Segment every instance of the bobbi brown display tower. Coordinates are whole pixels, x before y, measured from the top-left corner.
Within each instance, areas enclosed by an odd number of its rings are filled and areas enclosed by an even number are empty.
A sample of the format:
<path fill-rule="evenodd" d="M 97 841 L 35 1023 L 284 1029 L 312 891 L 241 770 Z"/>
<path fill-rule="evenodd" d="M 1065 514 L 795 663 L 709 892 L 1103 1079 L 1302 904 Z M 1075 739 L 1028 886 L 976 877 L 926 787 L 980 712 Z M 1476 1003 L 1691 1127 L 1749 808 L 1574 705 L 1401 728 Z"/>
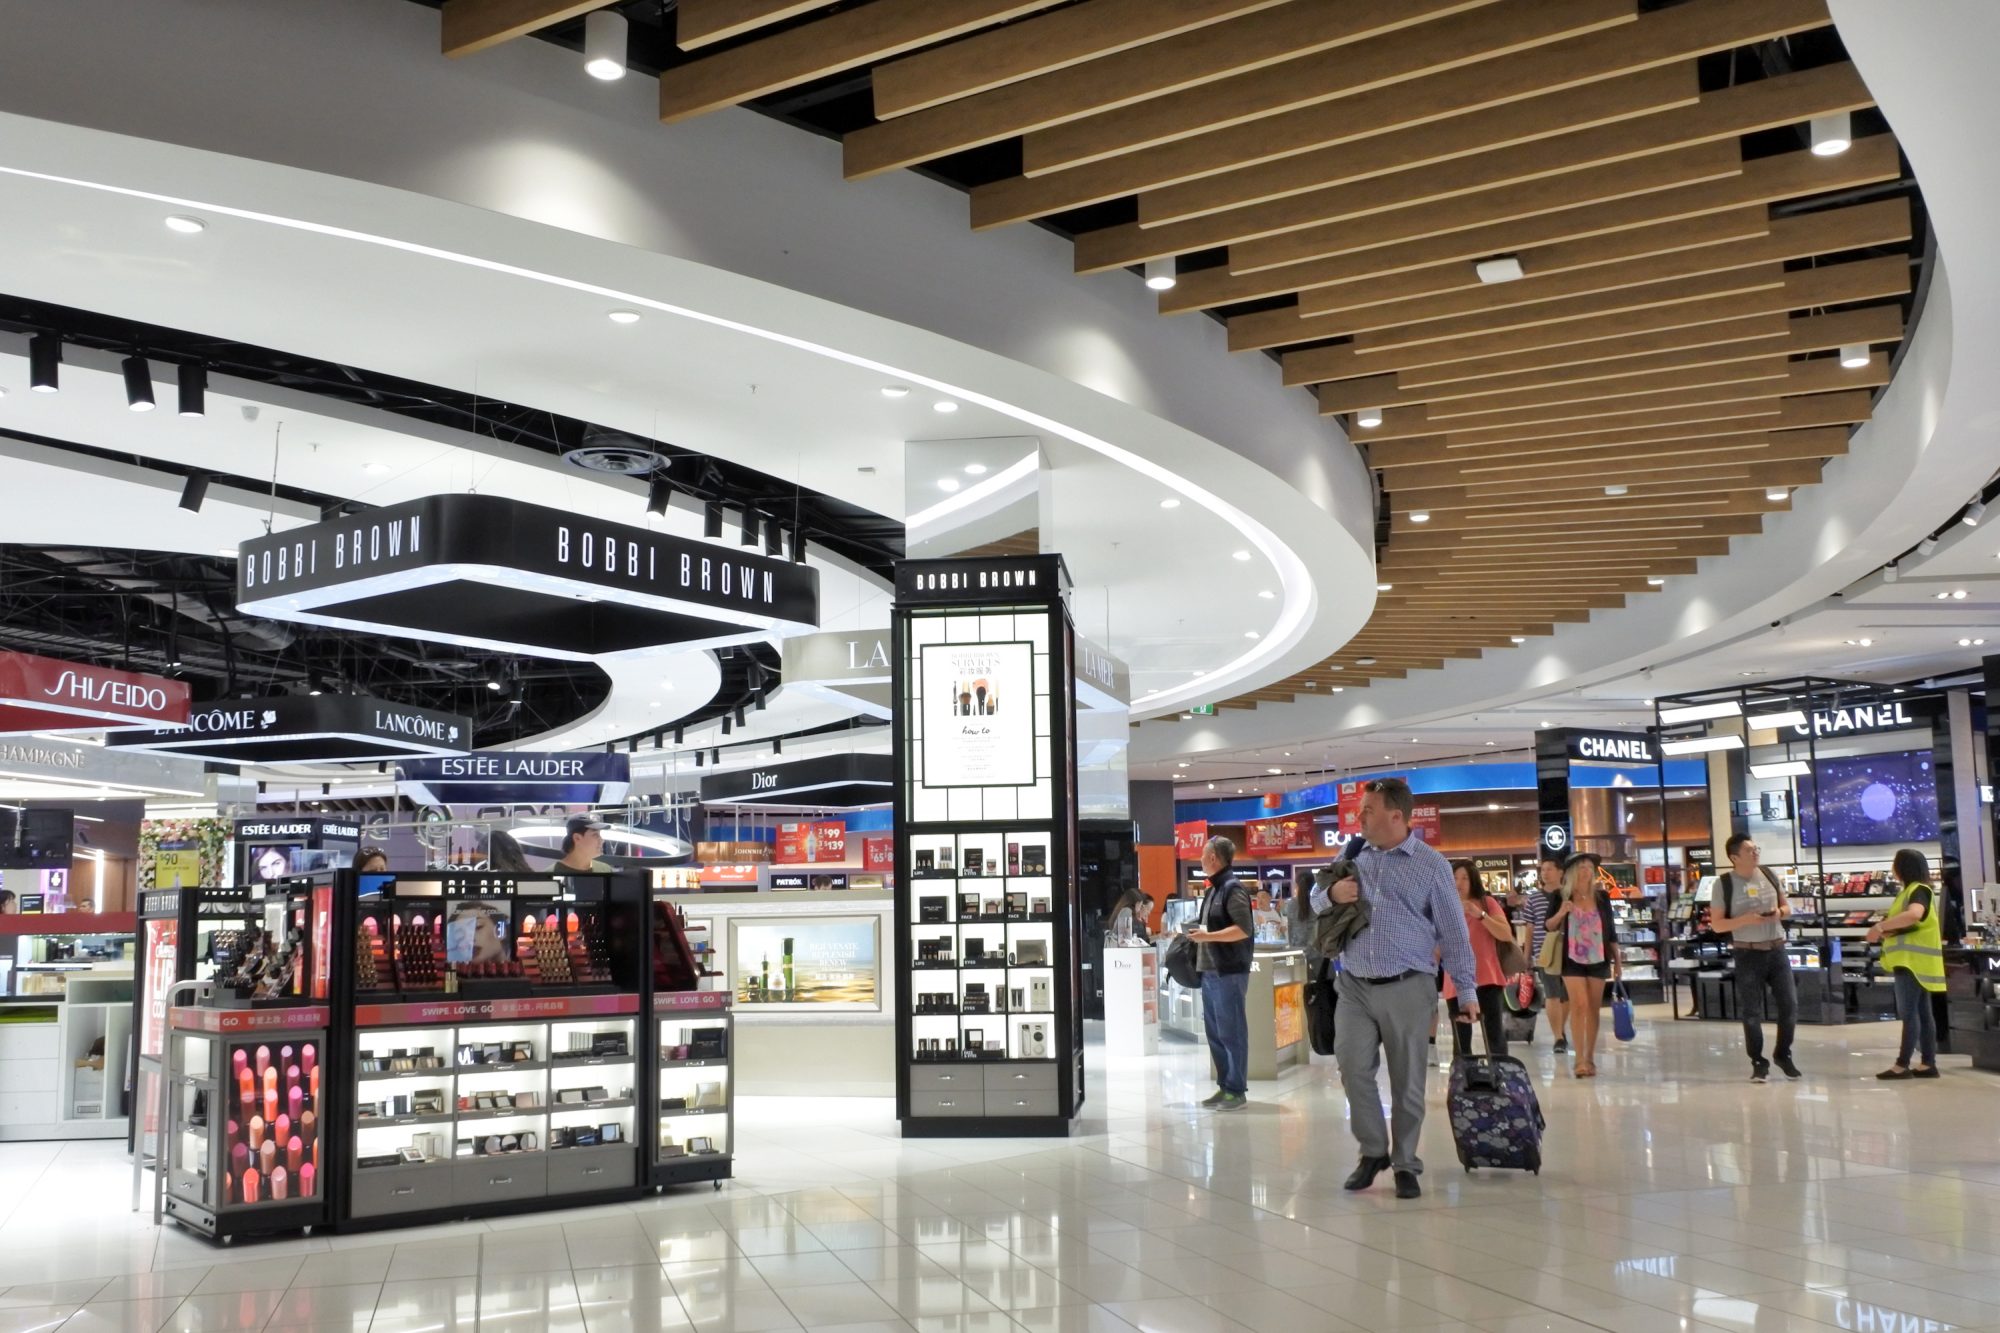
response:
<path fill-rule="evenodd" d="M 1069 578 L 1059 555 L 907 561 L 897 566 L 894 624 L 896 895 L 898 1114 L 905 1136 L 1065 1136 L 1083 1101 L 1082 1015 L 1077 943 L 1074 637 L 1067 604 Z"/>

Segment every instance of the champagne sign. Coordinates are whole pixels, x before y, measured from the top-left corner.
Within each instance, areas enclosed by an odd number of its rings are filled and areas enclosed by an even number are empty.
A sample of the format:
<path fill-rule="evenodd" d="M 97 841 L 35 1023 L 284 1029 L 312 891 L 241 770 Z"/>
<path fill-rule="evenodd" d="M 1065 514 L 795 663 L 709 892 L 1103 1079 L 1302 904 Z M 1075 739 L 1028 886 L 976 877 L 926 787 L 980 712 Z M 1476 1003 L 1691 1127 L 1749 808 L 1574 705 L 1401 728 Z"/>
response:
<path fill-rule="evenodd" d="M 923 729 L 922 784 L 934 788 L 1032 785 L 1035 780 L 1033 644 L 1024 642 L 925 645 L 920 651 Z"/>

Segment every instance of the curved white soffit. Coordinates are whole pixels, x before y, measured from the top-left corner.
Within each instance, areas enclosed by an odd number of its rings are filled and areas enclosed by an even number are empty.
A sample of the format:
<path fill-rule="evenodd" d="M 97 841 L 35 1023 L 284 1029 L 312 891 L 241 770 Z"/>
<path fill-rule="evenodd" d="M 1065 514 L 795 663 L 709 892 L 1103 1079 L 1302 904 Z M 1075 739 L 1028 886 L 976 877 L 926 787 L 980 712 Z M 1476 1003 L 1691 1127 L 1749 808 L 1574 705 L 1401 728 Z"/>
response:
<path fill-rule="evenodd" d="M 1202 678 L 1152 697 L 1148 714 L 1277 678 L 1323 657 L 1359 630 L 1373 606 L 1367 472 L 1304 396 L 1284 393 L 1267 361 L 1226 358 L 1220 329 L 1204 321 L 1159 321 L 1135 282 L 1123 297 L 1144 322 L 1111 308 L 1108 284 L 1068 275 L 1067 246 L 1039 233 L 976 238 L 965 231 L 962 195 L 918 178 L 850 187 L 837 180 L 838 147 L 740 111 L 674 130 L 622 118 L 646 93 L 584 88 L 572 55 L 527 41 L 459 63 L 436 57 L 435 13 L 394 0 L 282 13 L 248 0 L 166 0 L 134 10 L 87 96 L 69 80 L 36 76 L 84 35 L 68 6 L 33 11 L 9 31 L 10 76 L 0 100 L 15 116 L 0 118 L 0 170 L 402 251 L 716 324 L 957 396 L 1094 451 L 1212 511 L 1274 565 L 1283 599 L 1272 631 Z M 673 164 L 724 173 L 728 189 L 687 191 L 673 203 L 691 211 L 739 195 L 746 212 L 780 201 L 787 215 L 822 218 L 809 239 L 852 245 L 841 230 L 868 232 L 872 207 L 887 232 L 922 227 L 923 259 L 881 279 L 866 306 L 910 304 L 913 289 L 935 304 L 924 323 L 964 334 L 953 338 L 837 302 L 662 253 L 682 214 L 635 220 L 660 163 L 614 161 L 643 149 L 678 155 Z M 518 168 L 510 133 L 531 140 L 548 161 L 609 174 L 626 214 L 613 217 L 578 208 L 558 229 L 505 212 L 548 215 L 547 198 L 523 199 L 519 170 L 490 180 L 495 161 Z M 736 265 L 803 284 L 852 282 L 851 264 L 766 254 Z M 993 310 L 1014 311 L 1028 286 L 1051 316 L 1033 328 L 991 328 Z M 583 228 L 657 236 L 651 252 L 603 241 Z M 705 231 L 676 250 L 715 249 L 716 218 L 698 217 Z M 1093 387 L 1041 367 L 1089 364 Z M 737 231 L 762 235 L 766 218 L 741 219 Z M 227 63 L 227 52 L 255 49 L 259 59 Z M 330 42 L 344 54 L 337 71 L 324 58 Z M 364 100 L 349 71 L 368 68 Z M 206 150 L 256 151 L 266 163 Z M 395 119 L 395 133 L 370 134 L 381 118 Z M 128 133 L 203 146 L 187 150 Z"/>
<path fill-rule="evenodd" d="M 1531 643 L 1331 698 L 1268 706 L 1199 723 L 1147 728 L 1135 735 L 1134 762 L 1337 736 L 1460 716 L 1594 684 L 1727 642 L 1819 602 L 1906 551 L 1959 507 L 2000 467 L 2000 378 L 1984 371 L 2000 359 L 2000 251 L 1991 242 L 1991 220 L 2000 214 L 2000 172 L 1984 136 L 1967 128 L 2000 121 L 2000 88 L 1991 77 L 1990 53 L 2000 38 L 2000 9 L 1982 0 L 1936 0 L 1916 24 L 1900 6 L 1843 0 L 1833 7 L 1844 41 L 1910 158 L 1935 233 L 1937 257 L 1917 326 L 1872 419 L 1853 435 L 1848 456 L 1829 462 L 1822 483 L 1796 492 L 1792 511 L 1768 518 L 1762 535 L 1736 540 L 1728 556 L 1702 560 L 1698 575 L 1672 578 L 1664 588 Z M 1799 661 L 1799 672 L 1816 671 L 1820 663 Z"/>

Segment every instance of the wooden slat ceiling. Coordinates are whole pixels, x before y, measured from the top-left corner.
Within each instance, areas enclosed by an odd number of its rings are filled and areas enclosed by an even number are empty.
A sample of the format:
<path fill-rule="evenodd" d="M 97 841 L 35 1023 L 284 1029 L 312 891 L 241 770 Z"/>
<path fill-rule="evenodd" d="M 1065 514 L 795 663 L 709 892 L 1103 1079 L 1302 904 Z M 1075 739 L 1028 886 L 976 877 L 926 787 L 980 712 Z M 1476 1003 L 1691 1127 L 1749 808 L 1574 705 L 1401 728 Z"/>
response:
<path fill-rule="evenodd" d="M 850 179 L 911 167 L 966 188 L 973 228 L 1035 223 L 1073 238 L 1079 274 L 1172 260 L 1179 283 L 1158 297 L 1162 317 L 1201 313 L 1225 322 L 1230 352 L 1267 355 L 1363 448 L 1380 487 L 1377 611 L 1356 639 L 1310 670 L 1227 701 L 1233 707 L 1366 686 L 1542 636 L 1694 573 L 1820 477 L 1888 381 L 1923 254 L 1923 208 L 1893 140 L 1816 0 L 684 0 L 620 4 L 635 28 L 656 24 L 642 67 L 659 73 L 661 119 L 671 122 L 742 103 L 840 137 Z M 533 32 L 570 45 L 587 5 L 553 0 L 443 0 L 443 49 L 456 57 Z M 1833 156 L 1810 152 L 1811 120 L 1849 116 L 1855 142 Z M 1476 263 L 1514 256 L 1524 276 L 1489 284 Z"/>

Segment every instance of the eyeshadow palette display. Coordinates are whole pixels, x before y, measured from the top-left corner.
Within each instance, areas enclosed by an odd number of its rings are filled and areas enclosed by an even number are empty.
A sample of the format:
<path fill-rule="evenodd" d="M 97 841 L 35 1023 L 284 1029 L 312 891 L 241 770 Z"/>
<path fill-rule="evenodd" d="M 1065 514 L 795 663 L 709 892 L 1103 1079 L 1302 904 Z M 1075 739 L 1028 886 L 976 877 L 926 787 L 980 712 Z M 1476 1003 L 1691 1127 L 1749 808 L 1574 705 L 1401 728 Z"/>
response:
<path fill-rule="evenodd" d="M 687 1012 L 659 1011 L 655 1018 L 658 1053 L 652 1179 L 656 1185 L 697 1181 L 719 1181 L 733 1172 L 729 1146 L 733 1139 L 733 1070 L 729 1058 L 733 1017 L 726 1008 Z M 695 1152 L 694 1143 L 704 1143 L 707 1151 Z"/>

